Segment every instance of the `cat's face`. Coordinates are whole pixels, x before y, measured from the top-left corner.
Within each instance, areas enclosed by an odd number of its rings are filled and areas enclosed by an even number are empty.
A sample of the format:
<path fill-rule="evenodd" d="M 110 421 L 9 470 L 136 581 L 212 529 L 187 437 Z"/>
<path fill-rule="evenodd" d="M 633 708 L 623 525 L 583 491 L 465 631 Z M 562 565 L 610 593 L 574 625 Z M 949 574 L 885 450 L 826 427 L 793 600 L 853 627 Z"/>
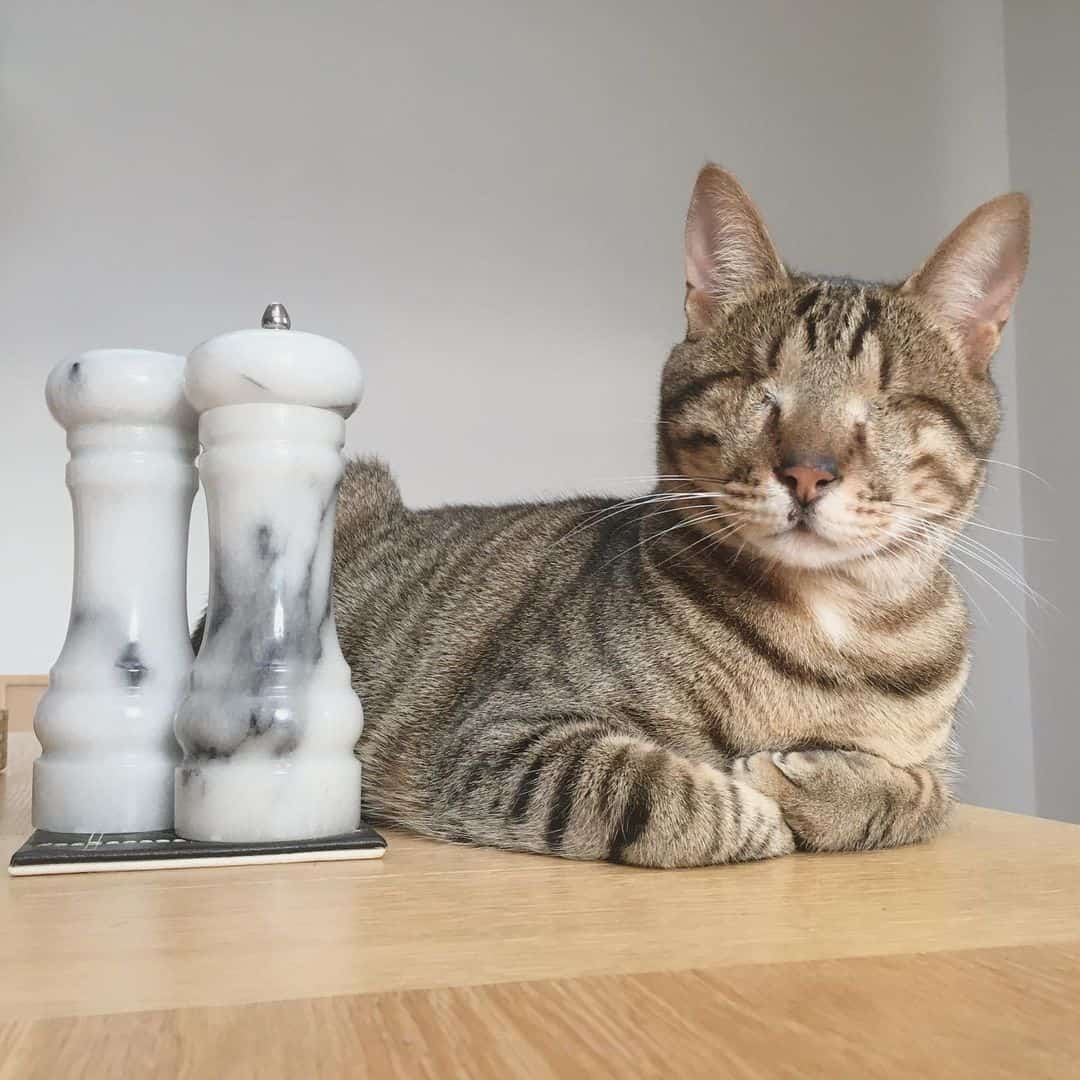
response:
<path fill-rule="evenodd" d="M 753 206 L 730 175 L 708 166 L 698 179 L 687 231 L 688 337 L 672 352 L 663 379 L 659 434 L 661 475 L 685 478 L 668 486 L 693 493 L 684 511 L 718 539 L 790 567 L 818 569 L 886 553 L 936 552 L 944 549 L 973 509 L 999 422 L 999 406 L 987 369 L 1027 262 L 1027 205 L 1022 196 L 1005 196 L 979 209 L 956 230 L 919 272 L 901 286 L 872 286 L 793 275 L 784 269 Z"/>

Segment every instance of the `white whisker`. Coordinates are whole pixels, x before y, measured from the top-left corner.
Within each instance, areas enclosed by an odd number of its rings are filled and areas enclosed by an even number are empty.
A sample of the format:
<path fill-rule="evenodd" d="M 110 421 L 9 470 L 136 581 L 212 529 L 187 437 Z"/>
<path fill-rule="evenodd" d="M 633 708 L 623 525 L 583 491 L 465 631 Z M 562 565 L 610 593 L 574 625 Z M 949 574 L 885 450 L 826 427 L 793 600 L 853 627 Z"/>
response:
<path fill-rule="evenodd" d="M 933 516 L 956 522 L 965 527 L 969 525 L 1004 535 L 1030 541 L 1051 543 L 1055 542 L 1054 538 L 1034 536 L 989 525 L 974 518 L 967 517 L 937 508 L 929 504 L 923 504 L 904 501 L 897 501 L 893 504 L 898 507 L 914 509 Z"/>
<path fill-rule="evenodd" d="M 986 457 L 976 459 L 980 462 L 1007 467 L 1013 469 L 1038 481 L 1047 487 L 1048 489 L 1053 490 L 1053 485 L 1044 477 L 1025 467 L 1012 463 L 996 459 Z"/>
<path fill-rule="evenodd" d="M 593 512 L 571 530 L 554 542 L 556 544 L 563 542 L 583 530 L 596 527 L 615 516 L 653 504 L 669 502 L 687 502 L 710 505 L 713 499 L 724 495 L 720 492 L 695 492 L 681 493 L 653 493 L 617 502 Z"/>
<path fill-rule="evenodd" d="M 741 523 L 737 522 L 716 533 L 707 533 L 682 549 L 656 565 L 662 566 L 676 558 L 680 558 L 699 545 L 711 541 L 714 545 L 719 546 L 725 538 L 737 531 Z"/>
<path fill-rule="evenodd" d="M 1033 632 L 1028 620 L 994 584 L 954 550 L 946 550 L 946 555 L 992 590 L 1020 620 L 1029 632 Z M 951 543 L 955 549 L 957 537 L 949 533 L 940 526 L 911 517 L 908 522 L 908 527 L 914 529 L 916 536 L 920 536 L 928 544 L 934 540 L 935 546 Z M 980 552 L 960 545 L 959 550 L 963 555 L 979 564 L 986 570 L 999 573 L 1004 579 L 1019 587 L 1019 582 L 1005 573 L 1001 566 L 996 565 L 985 558 Z M 1023 582 L 1023 587 L 1029 588 Z"/>
<path fill-rule="evenodd" d="M 989 587 L 1017 617 L 1029 633 L 1035 633 L 1026 618 L 1004 595 L 992 582 L 955 554 L 949 553 L 948 557 L 958 564 Z"/>
<path fill-rule="evenodd" d="M 601 565 L 605 567 L 614 561 L 634 551 L 651 542 L 655 542 L 671 532 L 710 520 L 719 520 L 732 516 L 729 514 L 707 513 L 697 517 L 684 520 L 655 534 L 651 534 L 629 548 L 617 554 Z"/>

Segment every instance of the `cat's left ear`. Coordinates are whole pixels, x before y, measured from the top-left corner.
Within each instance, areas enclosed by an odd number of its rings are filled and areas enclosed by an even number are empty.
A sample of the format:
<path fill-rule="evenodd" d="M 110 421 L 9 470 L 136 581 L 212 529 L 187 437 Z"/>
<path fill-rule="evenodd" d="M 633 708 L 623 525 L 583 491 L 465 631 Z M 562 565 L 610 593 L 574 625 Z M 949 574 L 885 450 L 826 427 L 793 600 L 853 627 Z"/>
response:
<path fill-rule="evenodd" d="M 961 352 L 973 374 L 984 374 L 997 348 L 1003 328 L 1008 319 L 1028 264 L 1030 225 L 1030 209 L 1027 197 L 1013 192 L 987 202 L 970 214 L 947 238 L 921 268 L 904 283 L 900 292 L 921 297 Z"/>
<path fill-rule="evenodd" d="M 785 282 L 787 275 L 758 210 L 733 175 L 713 164 L 708 164 L 698 174 L 687 217 L 685 239 L 686 312 L 689 338 L 694 338 L 707 332 L 725 311 L 760 289 Z"/>

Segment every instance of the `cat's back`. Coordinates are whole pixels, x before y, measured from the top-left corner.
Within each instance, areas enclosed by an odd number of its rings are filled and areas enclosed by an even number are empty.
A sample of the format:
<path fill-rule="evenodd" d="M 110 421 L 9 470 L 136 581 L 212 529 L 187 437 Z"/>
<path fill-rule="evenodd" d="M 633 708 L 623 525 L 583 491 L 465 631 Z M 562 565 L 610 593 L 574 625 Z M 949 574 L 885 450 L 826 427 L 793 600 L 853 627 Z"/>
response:
<path fill-rule="evenodd" d="M 522 578 L 541 561 L 550 573 L 575 566 L 583 553 L 597 537 L 586 528 L 594 514 L 599 517 L 616 499 L 588 496 L 549 502 L 527 502 L 499 505 L 451 505 L 421 510 L 406 509 L 398 486 L 386 464 L 373 458 L 347 460 L 339 489 L 334 552 L 335 573 L 373 573 L 380 570 L 389 576 L 406 568 L 429 570 L 427 581 L 456 557 L 484 558 L 486 572 L 494 578 Z"/>
<path fill-rule="evenodd" d="M 612 504 L 612 499 L 587 497 L 548 503 L 523 503 L 500 506 L 457 505 L 417 511 L 406 508 L 390 471 L 379 461 L 364 459 L 347 462 L 341 485 L 334 550 L 334 591 L 339 638 L 365 702 L 375 707 L 405 681 L 434 688 L 448 670 L 464 674 L 483 653 L 556 605 L 573 603 L 567 593 L 603 538 L 611 542 L 610 528 L 599 532 L 588 526 Z"/>

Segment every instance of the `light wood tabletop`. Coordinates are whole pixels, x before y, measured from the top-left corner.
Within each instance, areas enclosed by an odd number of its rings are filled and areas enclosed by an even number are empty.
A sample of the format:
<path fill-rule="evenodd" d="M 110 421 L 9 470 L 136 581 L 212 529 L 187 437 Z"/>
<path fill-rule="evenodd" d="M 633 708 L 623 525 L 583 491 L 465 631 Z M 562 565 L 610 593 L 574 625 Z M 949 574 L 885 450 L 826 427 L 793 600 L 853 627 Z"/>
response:
<path fill-rule="evenodd" d="M 382 861 L 10 878 L 0 886 L 0 1078 L 13 1077 L 575 1077 L 869 1077 L 1080 1077 L 1080 827 L 962 806 L 948 834 L 922 847 L 857 855 L 795 856 L 764 863 L 688 871 L 650 871 L 438 844 L 390 831 L 390 851 Z M 0 776 L 0 852 L 5 862 L 29 833 L 29 773 L 37 745 L 31 734 L 12 733 L 8 771 Z"/>

